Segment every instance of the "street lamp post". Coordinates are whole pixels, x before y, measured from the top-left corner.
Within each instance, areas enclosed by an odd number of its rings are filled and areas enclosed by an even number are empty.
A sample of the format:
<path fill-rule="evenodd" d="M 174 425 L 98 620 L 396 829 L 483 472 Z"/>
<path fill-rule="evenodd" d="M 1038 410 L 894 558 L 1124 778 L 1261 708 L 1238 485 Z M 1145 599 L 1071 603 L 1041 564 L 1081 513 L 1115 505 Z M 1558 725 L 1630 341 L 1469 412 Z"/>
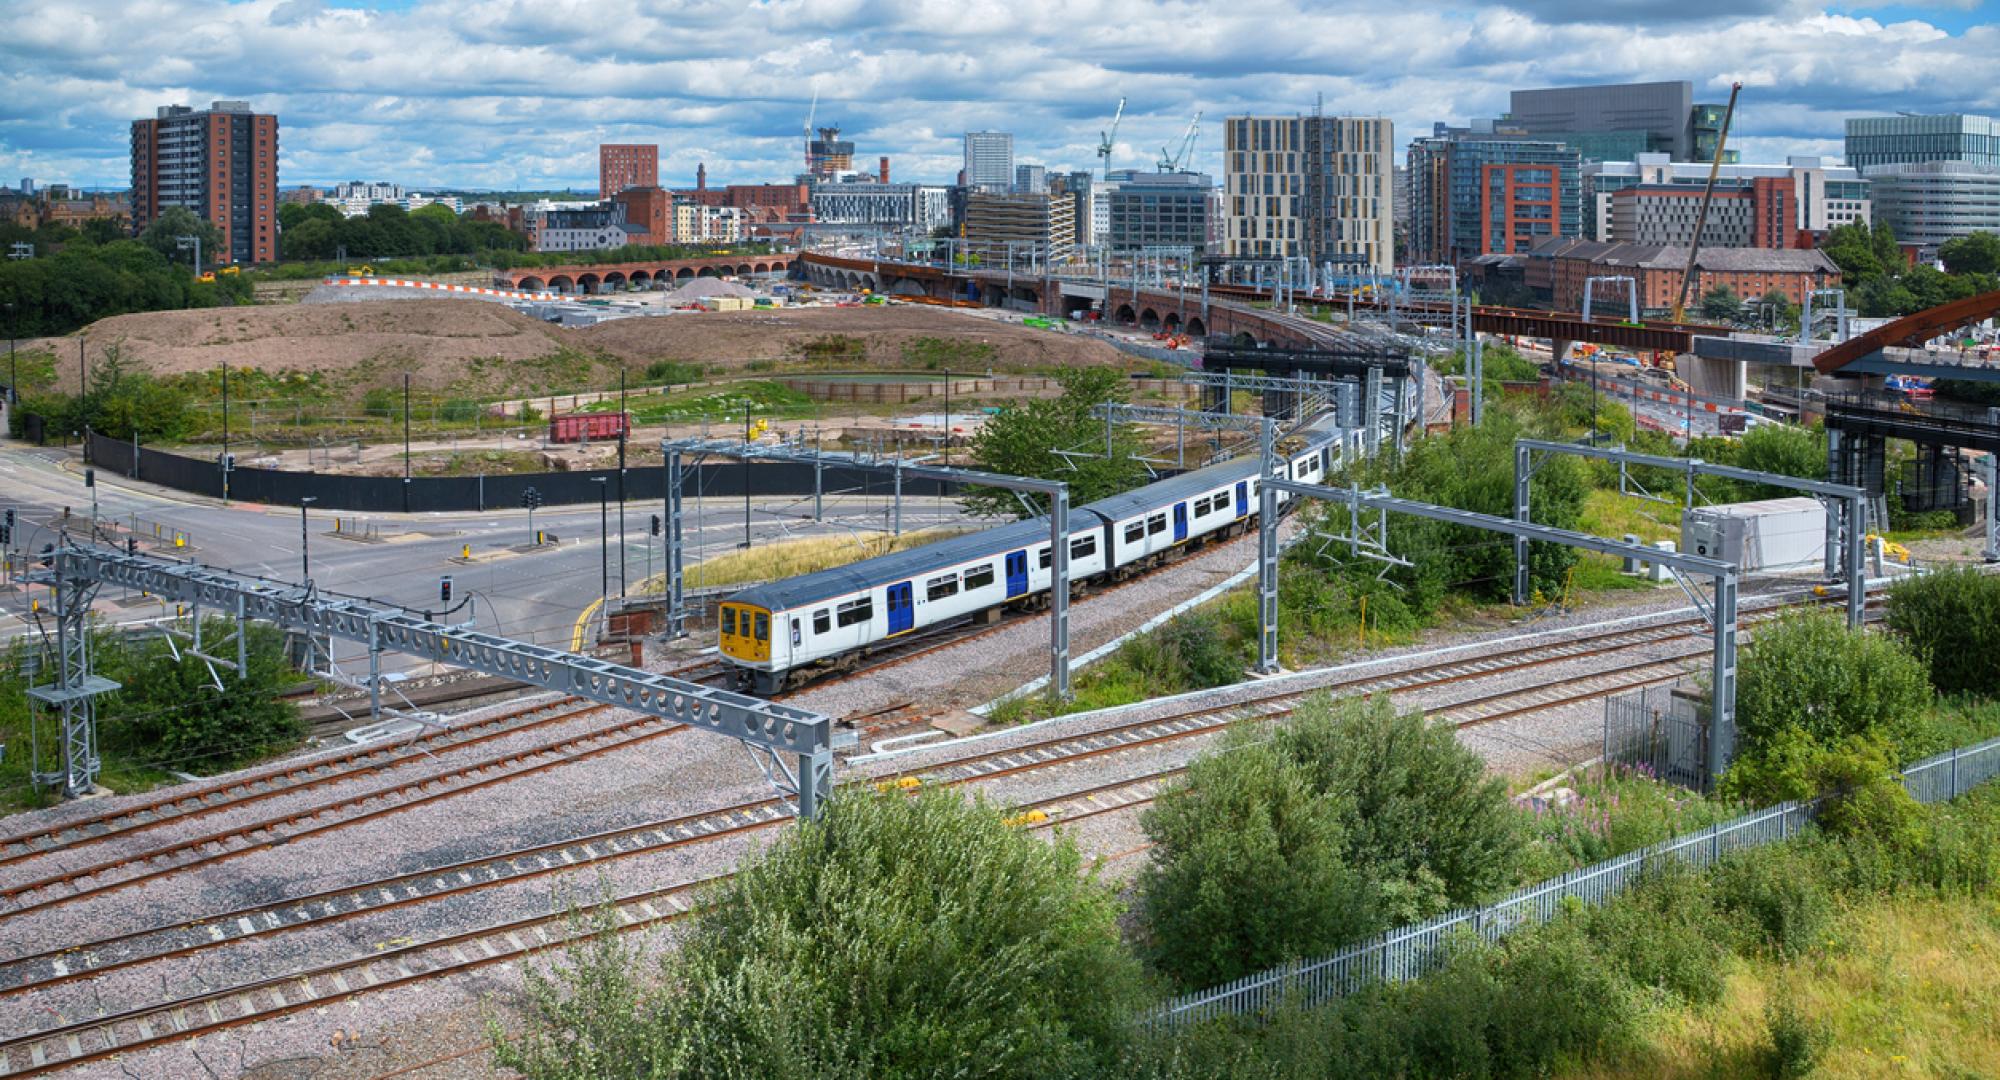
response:
<path fill-rule="evenodd" d="M 192 248 L 194 255 L 194 276 L 199 279 L 201 272 L 201 241 L 199 235 L 184 235 L 176 237 L 176 248 L 182 250 Z"/>
<path fill-rule="evenodd" d="M 301 522 L 301 542 L 302 582 L 310 582 L 308 510 L 309 505 L 317 501 L 315 496 L 302 496 L 300 500 Z"/>
<path fill-rule="evenodd" d="M 608 602 L 609 563 L 608 554 L 608 478 L 603 476 L 593 477 L 593 481 L 600 486 L 600 541 L 601 587 L 600 604 Z"/>

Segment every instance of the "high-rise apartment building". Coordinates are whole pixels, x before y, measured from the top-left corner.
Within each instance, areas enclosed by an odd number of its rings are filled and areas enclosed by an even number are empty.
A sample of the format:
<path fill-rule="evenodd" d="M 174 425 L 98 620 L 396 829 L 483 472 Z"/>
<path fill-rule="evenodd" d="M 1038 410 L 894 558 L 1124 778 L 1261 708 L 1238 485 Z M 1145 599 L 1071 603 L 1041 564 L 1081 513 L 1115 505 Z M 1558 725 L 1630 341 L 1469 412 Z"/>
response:
<path fill-rule="evenodd" d="M 600 166 L 599 199 L 608 199 L 627 188 L 638 187 L 658 187 L 658 146 L 647 144 L 601 144 L 599 148 Z"/>
<path fill-rule="evenodd" d="M 1024 164 L 1015 166 L 1014 189 L 1017 193 L 1033 194 L 1046 193 L 1049 189 L 1047 166 L 1039 164 Z"/>
<path fill-rule="evenodd" d="M 1850 118 L 1845 121 L 1845 145 L 1847 165 L 1856 168 L 1937 161 L 1957 161 L 2000 167 L 2000 120 L 1976 115 L 1948 114 Z"/>
<path fill-rule="evenodd" d="M 202 253 L 210 264 L 271 262 L 277 258 L 278 119 L 275 115 L 253 113 L 246 101 L 214 101 L 209 109 L 198 111 L 179 105 L 159 107 L 154 118 L 134 121 L 131 128 L 132 212 L 134 232 L 143 230 L 168 207 L 182 206 L 217 226 L 223 237 L 222 251 Z"/>
<path fill-rule="evenodd" d="M 1013 150 L 1013 135 L 1007 132 L 982 131 L 964 133 L 964 185 L 975 190 L 996 193 L 1004 193 L 1011 190 L 1016 179 Z"/>
<path fill-rule="evenodd" d="M 1229 220 L 1224 254 L 1240 257 L 1305 257 L 1318 262 L 1331 255 L 1361 255 L 1375 273 L 1390 273 L 1393 267 L 1393 123 L 1386 117 L 1232 116 L 1224 122 L 1225 195 Z"/>
<path fill-rule="evenodd" d="M 816 129 L 818 137 L 808 141 L 807 155 L 808 175 L 815 181 L 831 180 L 853 171 L 855 142 L 841 139 L 841 128 L 836 125 Z"/>
<path fill-rule="evenodd" d="M 1758 180 L 1789 180 L 1795 214 L 1790 226 L 1795 233 L 1821 234 L 1840 225 L 1869 222 L 1872 218 L 1870 185 L 1857 169 L 1828 164 L 1816 156 L 1793 156 L 1784 165 L 1726 164 L 1717 169 L 1717 195 L 1749 192 Z M 1614 233 L 1612 226 L 1614 194 L 1628 188 L 1674 188 L 1699 194 L 1706 185 L 1711 166 L 1701 162 L 1674 162 L 1665 154 L 1641 154 L 1634 160 L 1590 163 L 1583 167 L 1584 203 L 1584 237 L 1597 240 L 1651 243 L 1681 243 L 1677 240 L 1644 240 Z M 1726 243 L 1705 229 L 1703 243 Z M 1795 237 L 1781 246 L 1805 245 L 1802 239 Z"/>
<path fill-rule="evenodd" d="M 1459 264 L 1482 255 L 1522 253 L 1556 236 L 1576 236 L 1581 228 L 1582 195 L 1579 151 L 1566 143 L 1454 132 L 1413 140 L 1408 152 L 1409 221 L 1406 246 L 1410 259 L 1422 263 Z"/>

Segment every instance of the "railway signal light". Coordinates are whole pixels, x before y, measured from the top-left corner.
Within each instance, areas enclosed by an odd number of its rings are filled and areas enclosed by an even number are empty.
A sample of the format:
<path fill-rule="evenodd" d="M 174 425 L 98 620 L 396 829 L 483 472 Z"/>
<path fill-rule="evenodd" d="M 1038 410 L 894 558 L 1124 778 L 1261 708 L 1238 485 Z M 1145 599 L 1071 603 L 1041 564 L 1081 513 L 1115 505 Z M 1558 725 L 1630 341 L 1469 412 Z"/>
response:
<path fill-rule="evenodd" d="M 440 601 L 444 603 L 450 603 L 452 596 L 452 578 L 448 575 L 440 577 Z"/>
<path fill-rule="evenodd" d="M 84 471 L 84 481 L 86 488 L 95 488 L 95 470 L 87 467 Z"/>
<path fill-rule="evenodd" d="M 662 534 L 662 520 L 660 514 L 652 514 L 650 522 L 650 534 L 654 536 L 658 536 Z"/>

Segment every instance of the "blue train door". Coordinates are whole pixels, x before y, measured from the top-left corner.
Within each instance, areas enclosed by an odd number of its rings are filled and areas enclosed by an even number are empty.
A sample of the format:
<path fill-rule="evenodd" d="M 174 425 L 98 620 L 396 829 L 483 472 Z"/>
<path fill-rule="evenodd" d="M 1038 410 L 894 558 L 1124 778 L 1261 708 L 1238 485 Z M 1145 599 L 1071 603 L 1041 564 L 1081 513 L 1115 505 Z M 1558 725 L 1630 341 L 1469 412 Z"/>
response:
<path fill-rule="evenodd" d="M 913 626 L 912 584 L 907 582 L 892 585 L 887 589 L 888 612 L 888 634 L 892 636 L 901 633 L 910 631 Z"/>
<path fill-rule="evenodd" d="M 1186 539 L 1188 535 L 1188 521 L 1187 506 L 1185 502 L 1175 504 L 1173 511 L 1174 540 L 1178 542 Z"/>
<path fill-rule="evenodd" d="M 1245 516 L 1249 513 L 1248 492 L 1248 481 L 1238 481 L 1235 486 L 1235 515 L 1240 518 Z"/>
<path fill-rule="evenodd" d="M 1006 597 L 1010 599 L 1028 593 L 1027 554 L 1025 550 L 1008 553 L 1005 558 L 1006 586 Z"/>

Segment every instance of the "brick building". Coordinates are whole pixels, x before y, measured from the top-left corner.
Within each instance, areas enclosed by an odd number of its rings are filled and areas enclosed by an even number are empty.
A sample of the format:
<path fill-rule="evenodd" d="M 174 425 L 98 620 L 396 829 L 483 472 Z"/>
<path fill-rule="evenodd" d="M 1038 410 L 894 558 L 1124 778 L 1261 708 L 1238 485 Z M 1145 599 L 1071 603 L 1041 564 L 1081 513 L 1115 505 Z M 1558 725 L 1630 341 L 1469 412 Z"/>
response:
<path fill-rule="evenodd" d="M 1686 246 L 1610 243 L 1568 238 L 1551 241 L 1526 254 L 1523 279 L 1530 289 L 1547 288 L 1555 311 L 1580 310 L 1587 277 L 1629 275 L 1636 280 L 1642 313 L 1669 312 L 1679 290 L 1688 252 Z M 1739 297 L 1751 301 L 1776 291 L 1798 304 L 1810 290 L 1836 286 L 1841 278 L 1838 266 L 1817 249 L 1711 248 L 1704 246 L 1697 257 L 1695 279 L 1687 293 L 1690 308 L 1716 286 L 1726 286 Z"/>
<path fill-rule="evenodd" d="M 639 187 L 658 188 L 658 146 L 638 144 L 601 144 L 599 148 L 600 164 L 599 199 L 607 199 L 628 188 Z"/>
<path fill-rule="evenodd" d="M 1701 242 L 1704 247 L 1788 248 L 1798 246 L 1797 213 L 1792 180 L 1788 177 L 1755 177 L 1731 189 L 1716 188 L 1704 222 L 1701 215 L 1704 190 L 1680 185 L 1639 185 L 1611 191 L 1608 242 L 1685 246 L 1693 241 L 1698 222 L 1701 226 Z"/>
<path fill-rule="evenodd" d="M 643 187 L 629 187 L 614 194 L 611 199 L 619 208 L 622 222 L 637 231 L 630 231 L 631 243 L 647 245 L 665 245 L 675 241 L 674 199 L 672 194 L 656 186 Z"/>
<path fill-rule="evenodd" d="M 252 112 L 247 101 L 214 101 L 209 109 L 198 111 L 179 105 L 159 107 L 155 118 L 134 121 L 131 128 L 132 228 L 141 232 L 168 207 L 182 206 L 217 226 L 223 237 L 222 251 L 202 255 L 210 263 L 249 263 L 273 261 L 277 256 L 278 117 Z"/>

